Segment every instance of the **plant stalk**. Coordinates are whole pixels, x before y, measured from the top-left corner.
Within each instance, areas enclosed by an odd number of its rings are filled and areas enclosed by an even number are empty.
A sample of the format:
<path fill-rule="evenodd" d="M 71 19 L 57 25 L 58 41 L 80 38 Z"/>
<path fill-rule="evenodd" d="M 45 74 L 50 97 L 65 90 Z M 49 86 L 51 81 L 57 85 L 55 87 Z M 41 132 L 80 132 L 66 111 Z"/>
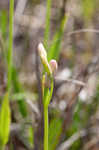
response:
<path fill-rule="evenodd" d="M 48 107 L 44 106 L 44 150 L 48 150 Z"/>
<path fill-rule="evenodd" d="M 53 79 L 51 79 L 51 89 L 47 94 L 47 96 L 44 101 L 44 150 L 48 150 L 48 130 L 49 126 L 48 121 L 48 106 L 52 97 L 53 89 Z"/>
<path fill-rule="evenodd" d="M 12 74 L 12 69 L 13 57 L 12 59 L 13 55 L 13 29 L 14 15 L 14 0 L 10 0 L 9 16 L 9 41 L 8 56 L 8 83 L 7 85 L 8 91 L 9 94 L 11 86 Z"/>

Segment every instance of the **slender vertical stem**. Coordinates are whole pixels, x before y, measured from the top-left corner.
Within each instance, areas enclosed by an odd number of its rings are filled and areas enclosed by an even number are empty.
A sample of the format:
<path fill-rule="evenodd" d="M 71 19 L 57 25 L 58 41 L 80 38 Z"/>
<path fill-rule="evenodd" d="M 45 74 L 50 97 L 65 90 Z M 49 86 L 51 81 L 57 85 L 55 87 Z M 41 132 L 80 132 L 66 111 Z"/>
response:
<path fill-rule="evenodd" d="M 8 90 L 8 94 L 10 91 L 11 84 L 12 72 L 12 63 L 13 57 L 12 59 L 13 53 L 13 22 L 14 18 L 13 20 L 14 16 L 14 0 L 10 0 L 9 15 L 9 41 L 8 56 L 8 88 L 7 86 Z"/>
<path fill-rule="evenodd" d="M 45 32 L 44 39 L 45 47 L 49 38 L 50 27 L 50 23 L 51 9 L 51 1 L 53 0 L 47 0 L 47 4 L 46 17 L 46 21 Z"/>
<path fill-rule="evenodd" d="M 45 81 L 45 73 L 42 78 L 42 95 L 44 98 L 44 93 Z"/>
<path fill-rule="evenodd" d="M 44 150 L 48 150 L 48 107 L 44 106 Z"/>
<path fill-rule="evenodd" d="M 48 125 L 49 127 L 48 120 L 48 106 L 52 97 L 53 89 L 53 78 L 51 78 L 51 89 L 50 91 L 49 89 L 46 97 L 44 101 L 44 150 L 48 150 Z"/>
<path fill-rule="evenodd" d="M 51 79 L 51 83 L 50 92 L 48 89 L 48 91 L 45 102 L 45 106 L 48 107 L 49 104 L 52 97 L 54 85 L 53 81 L 54 82 L 52 77 Z"/>

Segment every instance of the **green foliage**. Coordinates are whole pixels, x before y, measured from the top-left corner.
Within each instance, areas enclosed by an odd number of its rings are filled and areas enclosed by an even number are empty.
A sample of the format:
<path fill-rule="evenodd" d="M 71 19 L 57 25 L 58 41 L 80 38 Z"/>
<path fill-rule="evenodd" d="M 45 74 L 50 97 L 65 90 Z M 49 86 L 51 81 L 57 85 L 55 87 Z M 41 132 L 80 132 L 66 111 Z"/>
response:
<path fill-rule="evenodd" d="M 47 92 L 45 87 L 45 85 L 44 87 L 45 81 L 44 76 L 46 75 L 43 75 L 42 80 L 42 91 L 44 106 L 44 150 L 48 150 L 48 107 L 49 104 L 52 96 L 53 90 L 53 76 L 52 78 L 50 74 L 50 87 L 51 85 L 50 89 L 52 90 L 47 89 Z M 67 19 L 65 15 L 64 15 L 61 21 L 60 27 L 59 28 L 55 34 L 53 38 L 52 46 L 49 48 L 48 55 L 48 61 L 50 61 L 52 59 L 56 59 L 58 60 L 60 52 L 60 47 L 61 43 L 64 30 L 65 24 Z M 46 25 L 45 29 L 44 42 L 45 48 L 48 49 L 49 45 L 48 47 L 48 42 L 50 35 L 50 22 L 51 10 L 51 6 L 52 2 L 51 0 L 47 0 L 47 4 L 46 21 Z M 55 134 L 54 144 L 50 145 L 50 146 L 49 150 L 50 148 L 51 150 L 55 148 L 58 142 L 57 137 L 59 136 L 57 135 L 56 134 L 60 132 L 56 131 L 58 132 Z M 57 126 L 57 130 L 59 129 L 60 126 Z M 43 67 L 45 62 L 44 60 Z M 59 123 L 58 125 L 60 125 Z"/>
<path fill-rule="evenodd" d="M 10 107 L 9 102 L 8 95 L 7 93 L 4 97 L 1 108 L 0 115 L 0 146 L 2 146 L 2 147 L 6 145 L 8 141 L 10 130 L 11 116 Z"/>
<path fill-rule="evenodd" d="M 51 8 L 52 0 L 47 0 L 47 4 L 46 13 L 46 22 L 45 29 L 44 42 L 46 48 L 47 48 L 47 44 L 49 43 L 47 43 L 49 39 L 50 29 L 50 24 L 51 12 Z"/>
<path fill-rule="evenodd" d="M 58 60 L 61 48 L 62 37 L 64 32 L 65 25 L 67 21 L 67 15 L 66 17 L 64 13 L 64 15 L 61 20 L 61 21 L 60 25 L 55 34 L 52 41 L 51 46 L 48 46 L 49 39 L 50 35 L 50 25 L 51 19 L 50 21 L 51 15 L 51 8 L 52 0 L 47 0 L 47 5 L 46 20 L 45 32 L 44 39 L 44 45 L 45 47 L 48 51 L 48 61 L 52 60 L 50 59 L 54 59 Z"/>
<path fill-rule="evenodd" d="M 7 16 L 7 12 L 5 11 L 1 11 L 0 14 L 0 53 L 2 57 L 4 60 L 3 60 L 5 64 L 7 55 L 6 50 L 6 45 L 8 43 L 4 40 L 6 40 L 7 32 L 7 22 L 8 24 Z M 6 62 L 6 64 L 7 64 L 7 63 Z"/>
<path fill-rule="evenodd" d="M 64 32 L 64 28 L 67 21 L 67 16 L 64 16 L 61 21 L 60 27 L 59 28 L 55 34 L 53 38 L 52 43 L 49 49 L 48 54 L 48 60 L 54 59 L 58 60 L 61 48 L 62 37 Z"/>
<path fill-rule="evenodd" d="M 93 99 L 94 103 L 96 106 L 97 109 L 98 105 L 96 104 L 99 104 L 99 84 L 98 84 L 96 89 L 96 93 L 94 98 Z M 95 110 L 95 107 L 94 108 Z"/>
<path fill-rule="evenodd" d="M 83 125 L 83 119 L 85 119 L 80 116 L 81 114 L 81 113 L 83 106 L 81 102 L 79 101 L 77 105 L 76 106 L 74 114 L 72 123 L 68 130 L 67 129 L 66 135 L 66 139 L 70 138 L 71 136 L 80 130 Z M 79 149 L 81 146 L 81 141 L 79 138 L 78 140 L 74 142 L 70 148 L 70 150 L 79 150 Z"/>
<path fill-rule="evenodd" d="M 79 150 L 81 147 L 81 140 L 79 139 L 73 143 L 70 149 L 71 150 Z"/>
<path fill-rule="evenodd" d="M 1 11 L 0 14 L 0 30 L 2 34 L 3 38 L 7 38 L 6 37 L 7 28 L 6 30 L 7 27 L 7 12 L 5 11 Z"/>
<path fill-rule="evenodd" d="M 23 89 L 20 83 L 18 77 L 18 72 L 17 71 L 13 66 L 12 71 L 12 82 L 14 93 L 18 94 L 16 93 L 22 93 L 23 91 Z M 26 104 L 23 98 L 21 97 L 23 96 L 19 97 L 18 103 L 19 109 L 19 110 L 24 118 L 25 117 L 27 116 L 27 109 Z"/>
<path fill-rule="evenodd" d="M 49 150 L 55 150 L 56 147 L 59 142 L 59 138 L 62 128 L 62 120 L 59 118 L 56 117 L 52 120 L 51 120 L 49 128 Z"/>
<path fill-rule="evenodd" d="M 95 114 L 96 110 L 97 111 L 99 104 L 99 85 L 98 83 L 95 96 L 93 98 L 91 103 L 87 104 L 83 102 L 79 101 L 78 100 L 78 104 L 76 106 L 73 118 L 73 120 L 72 124 L 68 130 L 66 134 L 67 138 L 69 138 L 70 137 L 82 128 L 86 127 L 88 125 L 88 121 L 93 114 Z M 81 141 L 79 138 L 78 140 L 74 142 L 70 149 L 71 150 L 79 150 L 81 146 Z"/>
<path fill-rule="evenodd" d="M 33 148 L 34 144 L 34 132 L 32 127 L 29 127 L 29 143 L 31 148 Z"/>
<path fill-rule="evenodd" d="M 13 55 L 13 27 L 14 23 L 13 25 L 14 19 L 14 0 L 10 0 L 9 16 L 9 45 L 8 49 L 7 58 L 8 62 L 7 60 L 8 64 L 8 81 L 7 85 L 8 93 L 10 93 L 11 87 L 12 75 L 12 71 L 13 57 L 12 59 Z"/>
<path fill-rule="evenodd" d="M 8 94 L 6 94 L 3 100 L 0 96 L 0 100 L 2 100 L 2 104 L 0 110 L 0 150 L 7 144 L 9 136 L 10 129 L 11 117 L 9 102 L 9 97 L 15 100 L 19 100 L 17 101 L 19 108 L 19 110 L 23 117 L 27 117 L 28 114 L 27 107 L 25 100 L 25 98 L 29 98 L 20 83 L 18 76 L 18 69 L 14 68 L 12 60 L 13 48 L 13 28 L 14 4 L 14 0 L 10 0 L 10 9 L 9 24 L 10 22 L 9 29 L 9 46 L 8 51 L 4 51 L 9 53 L 8 54 L 8 58 L 6 58 L 8 62 L 7 66 L 8 70 Z M 60 23 L 59 28 L 58 28 L 53 36 L 52 41 L 50 46 L 48 46 L 49 41 L 50 37 L 51 12 L 51 8 L 52 0 L 47 0 L 46 22 L 45 28 L 44 43 L 48 51 L 48 64 L 51 59 L 55 59 L 58 60 L 60 55 L 62 39 L 64 32 L 65 27 L 67 20 L 67 16 L 64 15 L 60 21 Z M 93 99 L 93 103 L 89 104 L 88 105 L 80 102 L 78 102 L 76 109 L 74 113 L 72 124 L 66 133 L 66 137 L 67 139 L 73 135 L 75 133 L 82 127 L 86 127 L 87 122 L 91 114 L 95 112 L 98 106 L 99 102 L 99 87 L 98 85 L 96 95 Z M 58 112 L 57 111 L 54 117 L 50 122 L 49 131 L 49 146 L 47 142 L 45 148 L 47 150 L 46 146 L 48 146 L 49 150 L 55 150 L 57 145 L 59 144 L 59 139 L 62 129 L 62 125 L 63 121 L 57 116 Z M 45 114 L 46 129 L 47 133 L 47 135 L 45 132 L 45 139 L 48 138 L 48 106 L 50 102 L 52 96 L 53 90 L 53 79 L 49 78 L 50 82 L 50 87 L 45 88 L 45 82 L 43 86 L 44 89 L 43 98 L 45 106 L 44 110 Z M 96 1 L 92 0 L 82 0 L 82 5 L 85 22 L 93 17 Z M 1 34 L 4 40 L 6 39 L 7 21 L 8 21 L 7 16 L 7 12 L 3 10 L 0 14 L 0 28 Z M 27 130 L 23 128 L 23 134 L 25 130 L 28 135 L 26 136 L 26 140 L 25 142 L 29 143 L 29 144 L 32 149 L 34 142 L 34 133 L 32 126 L 30 126 L 28 130 Z M 81 140 L 79 139 L 71 146 L 70 150 L 75 150 L 80 149 L 81 144 Z M 49 73 L 49 67 L 44 64 L 43 64 L 45 68 L 45 72 Z M 12 90 L 13 94 L 10 93 L 10 89 Z M 13 145 L 11 142 L 11 144 L 13 150 Z M 6 42 L 5 41 L 4 48 L 6 44 Z M 36 0 L 34 1 L 37 2 Z"/>
<path fill-rule="evenodd" d="M 83 0 L 82 3 L 83 13 L 86 21 L 90 20 L 90 18 L 91 20 L 94 12 L 95 6 L 95 2 L 96 4 L 95 0 Z"/>
<path fill-rule="evenodd" d="M 10 1 L 9 16 L 9 41 L 8 54 L 7 52 L 8 58 L 8 82 L 7 84 L 8 92 L 5 96 L 2 103 L 0 114 L 0 142 L 1 150 L 3 150 L 5 145 L 7 144 L 10 131 L 11 113 L 10 115 L 10 113 L 9 98 L 11 86 L 12 74 L 12 58 L 13 42 L 13 18 L 14 14 L 13 16 L 14 12 L 14 0 L 12 0 Z M 1 26 L 3 37 L 5 34 L 6 29 L 5 28 L 7 19 L 6 19 L 6 15 L 4 13 L 2 16 L 1 14 L 2 22 Z M 5 22 L 5 18 L 6 20 Z"/>
<path fill-rule="evenodd" d="M 48 150 L 48 124 L 49 126 L 48 121 L 48 106 L 52 97 L 54 84 L 52 69 L 52 67 L 55 67 L 53 66 L 58 64 L 57 63 L 55 60 L 53 60 L 55 64 L 54 63 L 51 67 L 50 63 L 48 63 L 46 50 L 44 48 L 42 44 L 40 43 L 38 46 L 38 52 L 41 59 L 41 62 L 43 66 L 44 72 L 43 70 L 42 83 L 42 93 L 43 97 L 44 113 L 44 150 Z M 49 80 L 50 84 L 50 89 L 48 88 L 47 92 L 45 89 L 45 75 L 47 75 L 47 79 Z"/>

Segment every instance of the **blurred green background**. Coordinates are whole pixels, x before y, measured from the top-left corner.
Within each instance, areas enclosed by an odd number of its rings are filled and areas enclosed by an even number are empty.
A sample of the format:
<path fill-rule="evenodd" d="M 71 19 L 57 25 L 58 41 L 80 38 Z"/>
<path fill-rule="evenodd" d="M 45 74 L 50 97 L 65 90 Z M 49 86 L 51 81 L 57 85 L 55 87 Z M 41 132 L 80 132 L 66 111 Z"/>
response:
<path fill-rule="evenodd" d="M 10 99 L 10 105 L 8 104 L 7 87 L 7 78 L 8 64 L 7 59 L 9 43 L 9 6 L 10 0 L 0 0 L 0 125 L 0 142 L 6 143 L 7 136 L 7 132 L 10 132 L 5 149 L 8 150 L 43 150 L 43 112 L 40 80 L 42 73 L 42 66 L 37 55 L 37 46 L 39 42 L 43 42 L 48 54 L 48 60 L 55 59 L 58 61 L 58 70 L 55 75 L 55 84 L 53 97 L 49 106 L 49 150 L 99 150 L 99 81 L 99 40 L 99 0 L 33 0 L 15 0 L 14 7 L 14 22 L 13 45 L 13 64 L 11 69 L 12 75 L 12 79 L 10 87 L 11 88 Z M 9 126 L 10 119 L 12 124 Z M 77 81 L 81 81 L 82 85 Z M 45 86 L 49 86 L 47 82 Z M 7 128 L 9 131 L 5 131 Z"/>

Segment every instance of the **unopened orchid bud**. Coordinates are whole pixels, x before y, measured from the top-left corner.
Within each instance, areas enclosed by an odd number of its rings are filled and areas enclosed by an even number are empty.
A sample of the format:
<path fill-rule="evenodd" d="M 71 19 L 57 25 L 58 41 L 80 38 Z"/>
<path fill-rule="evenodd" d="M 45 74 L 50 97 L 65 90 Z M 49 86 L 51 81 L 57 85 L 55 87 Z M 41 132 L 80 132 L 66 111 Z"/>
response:
<path fill-rule="evenodd" d="M 45 49 L 42 43 L 41 42 L 38 46 L 38 49 L 39 55 L 41 59 L 41 61 L 45 70 L 48 74 L 50 77 L 52 74 L 51 67 L 50 66 L 47 59 L 47 54 Z"/>
<path fill-rule="evenodd" d="M 53 74 L 57 69 L 58 67 L 57 61 L 53 59 L 49 62 L 49 64 L 51 68 Z"/>
<path fill-rule="evenodd" d="M 39 43 L 38 47 L 38 51 L 41 58 L 42 56 L 47 58 L 47 54 L 45 49 L 42 43 Z"/>

